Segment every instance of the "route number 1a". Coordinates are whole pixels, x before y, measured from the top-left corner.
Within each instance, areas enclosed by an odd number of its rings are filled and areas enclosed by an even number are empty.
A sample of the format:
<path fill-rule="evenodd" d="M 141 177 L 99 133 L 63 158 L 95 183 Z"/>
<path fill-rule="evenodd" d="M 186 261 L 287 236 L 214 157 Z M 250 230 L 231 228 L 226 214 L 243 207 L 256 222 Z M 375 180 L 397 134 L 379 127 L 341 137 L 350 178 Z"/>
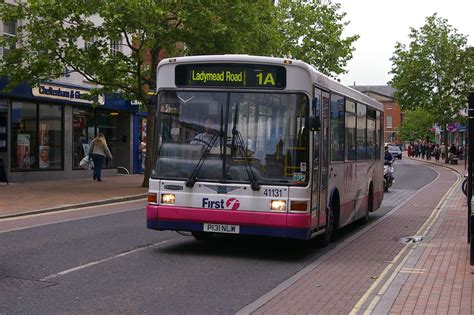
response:
<path fill-rule="evenodd" d="M 258 85 L 270 85 L 275 86 L 275 80 L 272 73 L 269 73 L 265 74 L 262 72 L 256 74 L 257 80 Z"/>

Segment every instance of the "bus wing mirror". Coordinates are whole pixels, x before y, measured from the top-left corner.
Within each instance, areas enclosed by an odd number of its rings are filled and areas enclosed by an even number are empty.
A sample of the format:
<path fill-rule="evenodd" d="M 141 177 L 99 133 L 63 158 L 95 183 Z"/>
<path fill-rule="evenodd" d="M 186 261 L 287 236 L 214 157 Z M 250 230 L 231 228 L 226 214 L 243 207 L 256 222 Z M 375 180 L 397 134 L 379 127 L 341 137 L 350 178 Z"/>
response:
<path fill-rule="evenodd" d="M 308 126 L 311 131 L 320 131 L 321 125 L 319 118 L 314 116 L 309 116 L 308 119 Z"/>

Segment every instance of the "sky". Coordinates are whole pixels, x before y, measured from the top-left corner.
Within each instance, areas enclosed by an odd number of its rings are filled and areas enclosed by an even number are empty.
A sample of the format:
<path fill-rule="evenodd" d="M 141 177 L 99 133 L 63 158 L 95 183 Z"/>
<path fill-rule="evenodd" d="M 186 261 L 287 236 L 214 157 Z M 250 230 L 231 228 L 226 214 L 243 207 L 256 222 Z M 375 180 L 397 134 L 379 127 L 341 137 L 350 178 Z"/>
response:
<path fill-rule="evenodd" d="M 350 22 L 343 33 L 343 37 L 357 34 L 361 37 L 353 44 L 356 49 L 353 53 L 353 57 L 346 66 L 347 73 L 338 77 L 344 85 L 363 85 L 385 85 L 393 77 L 389 73 L 391 69 L 391 58 L 393 54 L 396 41 L 409 45 L 410 26 L 418 30 L 426 23 L 426 17 L 430 16 L 437 12 L 439 17 L 447 19 L 449 24 L 461 34 L 467 37 L 469 45 L 474 46 L 474 0 L 332 0 L 341 4 L 341 12 L 347 12 L 344 21 Z"/>

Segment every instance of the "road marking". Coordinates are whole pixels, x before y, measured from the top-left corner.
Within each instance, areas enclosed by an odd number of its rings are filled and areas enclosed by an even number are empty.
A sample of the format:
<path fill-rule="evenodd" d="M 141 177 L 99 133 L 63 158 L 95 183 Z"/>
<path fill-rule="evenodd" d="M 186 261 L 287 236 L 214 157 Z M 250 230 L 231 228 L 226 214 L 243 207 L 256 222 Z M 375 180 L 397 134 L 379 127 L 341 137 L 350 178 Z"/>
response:
<path fill-rule="evenodd" d="M 356 314 L 362 310 L 363 305 L 367 303 L 371 295 L 383 281 L 390 271 L 392 271 L 392 273 L 378 292 L 372 299 L 364 314 L 371 314 L 378 302 L 381 296 L 383 295 L 412 253 L 418 245 L 415 243 L 407 243 L 400 251 L 390 264 L 384 269 L 377 279 L 356 304 L 349 314 L 352 315 Z M 448 198 L 458 186 L 461 180 L 461 176 L 457 174 L 457 179 L 454 183 L 443 196 L 436 206 L 431 214 L 425 222 L 415 234 L 424 237 L 428 232 L 436 221 L 441 211 L 447 202 Z M 394 264 L 404 255 L 403 259 L 396 265 Z M 407 249 L 411 246 L 410 250 Z"/>
<path fill-rule="evenodd" d="M 44 277 L 39 281 L 47 281 L 55 278 L 61 276 L 77 271 L 97 265 L 106 262 L 122 257 L 142 251 L 150 248 L 155 247 L 165 244 L 173 240 L 166 240 L 156 243 L 147 245 L 128 251 L 109 257 L 95 261 L 85 264 L 69 269 L 60 272 L 55 274 Z"/>
<path fill-rule="evenodd" d="M 63 223 L 80 220 L 104 216 L 108 215 L 117 214 L 133 211 L 144 210 L 147 204 L 142 205 L 135 205 L 141 207 L 139 208 L 116 210 L 116 208 L 123 205 L 143 202 L 143 200 L 132 200 L 111 204 L 105 204 L 80 208 L 34 214 L 9 218 L 0 219 L 0 234 L 10 232 L 23 230 L 33 228 L 54 224 Z M 42 217 L 46 218 L 51 217 L 48 222 L 40 223 L 29 221 L 27 221 Z M 12 222 L 18 226 L 10 228 Z M 56 219 L 57 216 L 61 216 L 61 219 Z M 96 211 L 100 211 L 102 212 L 93 213 Z M 100 208 L 106 208 L 101 210 Z"/>

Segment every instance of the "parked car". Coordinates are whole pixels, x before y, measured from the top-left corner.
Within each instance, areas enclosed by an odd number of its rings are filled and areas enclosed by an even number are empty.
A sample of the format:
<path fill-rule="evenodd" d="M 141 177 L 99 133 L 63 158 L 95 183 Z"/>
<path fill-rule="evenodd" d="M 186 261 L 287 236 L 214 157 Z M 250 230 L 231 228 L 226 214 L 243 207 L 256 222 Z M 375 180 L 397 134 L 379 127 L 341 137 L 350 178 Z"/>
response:
<path fill-rule="evenodd" d="M 388 148 L 388 152 L 395 158 L 402 159 L 402 152 L 399 146 L 389 145 Z"/>

